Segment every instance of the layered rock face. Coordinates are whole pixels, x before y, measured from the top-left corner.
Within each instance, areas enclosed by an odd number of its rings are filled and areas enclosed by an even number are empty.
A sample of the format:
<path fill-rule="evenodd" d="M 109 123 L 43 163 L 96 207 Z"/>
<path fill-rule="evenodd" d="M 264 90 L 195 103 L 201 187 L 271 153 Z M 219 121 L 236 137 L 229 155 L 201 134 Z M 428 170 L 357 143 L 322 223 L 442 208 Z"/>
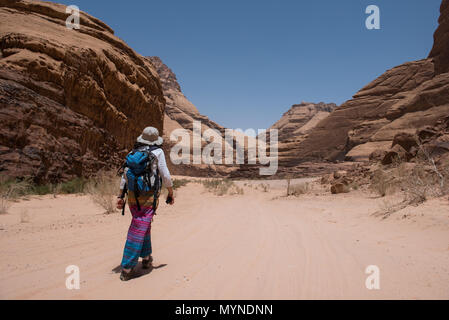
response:
<path fill-rule="evenodd" d="M 435 44 L 428 58 L 418 61 L 405 63 L 388 71 L 359 91 L 354 97 L 335 110 L 332 114 L 323 120 L 311 131 L 306 139 L 291 148 L 291 157 L 282 164 L 288 166 L 294 166 L 305 161 L 337 160 L 366 161 L 374 151 L 387 150 L 391 147 L 395 136 L 401 133 L 408 133 L 412 134 L 426 127 L 436 127 L 439 121 L 449 114 L 449 0 L 443 0 L 441 7 L 440 25 L 435 33 Z"/>
<path fill-rule="evenodd" d="M 112 168 L 122 161 L 123 153 L 130 148 L 144 127 L 151 125 L 162 131 L 165 101 L 158 75 L 149 61 L 136 53 L 121 40 L 113 35 L 113 31 L 107 25 L 95 18 L 81 12 L 79 30 L 66 28 L 66 6 L 38 1 L 20 1 L 0 0 L 0 174 L 15 177 L 33 176 L 37 182 L 55 182 L 77 176 L 88 176 L 100 169 Z"/>
<path fill-rule="evenodd" d="M 309 132 L 322 120 L 326 118 L 337 106 L 333 103 L 329 104 L 321 103 L 316 104 L 314 103 L 302 102 L 301 104 L 293 105 L 290 110 L 283 114 L 280 120 L 275 123 L 270 129 L 275 129 L 279 130 L 279 141 L 286 142 L 290 140 L 294 140 L 296 141 Z"/>
<path fill-rule="evenodd" d="M 328 117 L 333 110 L 337 107 L 336 104 L 331 103 L 331 104 L 302 102 L 301 104 L 293 105 L 290 110 L 283 114 L 280 120 L 268 129 L 278 129 L 279 149 L 279 158 L 284 162 L 288 161 L 292 156 L 291 151 L 293 147 L 305 139 L 306 139 L 310 131 L 321 121 Z"/>
<path fill-rule="evenodd" d="M 446 73 L 449 72 L 449 50 L 448 46 L 449 32 L 449 1 L 443 0 L 440 9 L 439 26 L 436 31 L 434 35 L 434 44 L 429 57 L 434 59 L 435 66 L 435 70 L 436 74 Z"/>

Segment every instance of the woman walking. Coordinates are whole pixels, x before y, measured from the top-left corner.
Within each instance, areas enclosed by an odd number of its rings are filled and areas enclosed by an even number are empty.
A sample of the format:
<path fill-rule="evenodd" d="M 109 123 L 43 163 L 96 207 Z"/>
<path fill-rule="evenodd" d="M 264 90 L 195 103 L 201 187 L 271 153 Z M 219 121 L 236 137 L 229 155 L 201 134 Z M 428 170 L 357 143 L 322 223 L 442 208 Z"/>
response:
<path fill-rule="evenodd" d="M 156 128 L 148 127 L 143 131 L 142 135 L 138 137 L 134 149 L 127 158 L 127 165 L 121 179 L 120 188 L 120 196 L 118 197 L 117 208 L 122 209 L 125 207 L 124 195 L 128 189 L 128 198 L 129 208 L 132 215 L 132 221 L 129 229 L 121 263 L 122 271 L 120 277 L 121 281 L 129 281 L 133 276 L 133 270 L 138 263 L 139 257 L 143 258 L 142 263 L 142 267 L 146 269 L 150 268 L 152 263 L 151 224 L 154 215 L 158 206 L 158 198 L 160 193 L 159 176 L 163 184 L 168 190 L 167 203 L 173 206 L 174 200 L 171 177 L 167 166 L 164 153 L 161 147 L 163 140 Z M 137 172 L 139 164 L 143 166 L 143 172 L 148 172 L 148 175 L 144 175 Z M 154 189 L 146 188 L 146 184 L 156 186 Z M 139 160 L 133 163 L 135 159 Z"/>

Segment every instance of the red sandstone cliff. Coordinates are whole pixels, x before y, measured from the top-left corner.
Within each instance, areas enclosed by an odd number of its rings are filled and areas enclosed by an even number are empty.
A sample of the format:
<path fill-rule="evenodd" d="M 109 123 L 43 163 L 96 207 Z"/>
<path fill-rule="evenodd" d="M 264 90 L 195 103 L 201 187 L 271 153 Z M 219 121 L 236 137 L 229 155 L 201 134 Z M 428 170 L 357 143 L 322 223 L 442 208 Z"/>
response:
<path fill-rule="evenodd" d="M 0 0 L 0 172 L 4 175 L 18 177 L 33 176 L 37 182 L 49 181 L 53 182 L 77 176 L 87 176 L 102 168 L 113 167 L 121 162 L 121 150 L 129 148 L 145 126 L 153 125 L 162 131 L 165 101 L 158 75 L 147 59 L 139 55 L 113 34 L 113 30 L 97 19 L 85 13 L 81 13 L 81 28 L 77 30 L 67 30 L 65 23 L 67 16 L 65 6 L 46 2 Z"/>
<path fill-rule="evenodd" d="M 405 63 L 388 71 L 359 91 L 353 98 L 339 107 L 329 116 L 318 124 L 303 141 L 292 146 L 289 157 L 281 165 L 293 167 L 305 161 L 338 160 L 367 160 L 374 151 L 388 150 L 391 146 L 395 136 L 404 133 L 414 134 L 418 130 L 428 127 L 441 128 L 441 122 L 449 113 L 449 0 L 443 0 L 441 7 L 441 15 L 439 19 L 439 26 L 435 33 L 433 49 L 427 59 Z"/>

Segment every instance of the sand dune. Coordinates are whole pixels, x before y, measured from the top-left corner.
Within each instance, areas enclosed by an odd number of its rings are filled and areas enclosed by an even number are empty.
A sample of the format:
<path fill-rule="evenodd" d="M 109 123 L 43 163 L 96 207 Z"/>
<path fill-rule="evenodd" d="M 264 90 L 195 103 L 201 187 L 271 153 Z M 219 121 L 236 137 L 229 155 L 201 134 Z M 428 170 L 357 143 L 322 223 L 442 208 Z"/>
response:
<path fill-rule="evenodd" d="M 154 269 L 149 272 L 138 271 L 141 276 L 126 283 L 120 281 L 117 274 L 130 217 L 118 214 L 106 215 L 86 196 L 52 196 L 38 197 L 14 204 L 9 214 L 0 216 L 0 252 L 1 256 L 0 299 L 310 299 L 394 299 L 449 299 L 449 207 L 447 201 L 433 200 L 419 207 L 407 208 L 384 220 L 371 216 L 385 200 L 358 191 L 348 194 L 332 196 L 321 190 L 296 198 L 283 198 L 284 182 L 274 180 L 269 193 L 254 189 L 259 182 L 251 182 L 252 188 L 240 181 L 246 195 L 218 197 L 206 192 L 200 184 L 191 184 L 178 190 L 176 206 L 162 205 L 153 225 Z M 69 291 L 65 286 L 67 265 L 78 265 L 81 271 L 81 289 Z M 380 269 L 380 290 L 367 290 L 365 268 L 370 265 L 377 265 Z"/>

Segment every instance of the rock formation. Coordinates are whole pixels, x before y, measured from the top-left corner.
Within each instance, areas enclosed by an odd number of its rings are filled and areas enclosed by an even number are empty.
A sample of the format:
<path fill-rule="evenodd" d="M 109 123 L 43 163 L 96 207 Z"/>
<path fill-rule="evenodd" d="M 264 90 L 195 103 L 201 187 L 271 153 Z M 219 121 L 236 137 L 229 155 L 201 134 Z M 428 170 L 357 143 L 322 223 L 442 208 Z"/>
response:
<path fill-rule="evenodd" d="M 441 7 L 441 15 L 439 21 L 439 26 L 435 33 L 433 49 L 427 59 L 405 63 L 388 71 L 362 89 L 350 100 L 346 102 L 338 108 L 311 130 L 307 138 L 293 146 L 290 150 L 290 156 L 281 165 L 293 167 L 305 161 L 340 160 L 367 161 L 371 155 L 389 151 L 395 136 L 401 133 L 413 134 L 418 130 L 427 127 L 435 127 L 439 121 L 449 114 L 449 0 L 443 0 Z"/>
<path fill-rule="evenodd" d="M 65 24 L 68 15 L 65 6 L 46 2 L 23 0 L 0 0 L 0 173 L 5 176 L 18 177 L 33 176 L 36 182 L 54 182 L 78 176 L 88 176 L 102 169 L 116 167 L 145 126 L 152 125 L 163 131 L 167 150 L 174 144 L 170 139 L 170 133 L 176 129 L 192 129 L 193 120 L 202 121 L 202 131 L 213 129 L 223 134 L 225 129 L 200 113 L 192 103 L 184 96 L 173 72 L 156 57 L 147 58 L 140 56 L 114 35 L 113 30 L 101 21 L 81 11 L 81 29 L 68 30 Z M 449 0 L 443 0 L 440 11 L 439 26 L 434 35 L 434 45 L 427 59 L 402 64 L 390 70 L 360 90 L 353 98 L 337 108 L 333 105 L 304 103 L 294 106 L 272 128 L 279 129 L 279 172 L 288 176 L 293 174 L 308 175 L 341 168 L 336 160 L 358 161 L 379 160 L 387 162 L 399 154 L 411 159 L 418 151 L 411 138 L 417 134 L 425 145 L 438 155 L 437 161 L 448 160 L 449 148 L 449 44 Z M 171 166 L 173 173 L 188 175 L 229 175 L 237 177 L 255 176 L 257 167 L 214 165 Z"/>
<path fill-rule="evenodd" d="M 434 35 L 434 44 L 432 49 L 429 55 L 429 58 L 433 58 L 435 66 L 435 71 L 436 75 L 449 72 L 449 50 L 448 46 L 449 32 L 449 1 L 443 0 L 440 9 L 439 26 L 436 31 Z"/>
<path fill-rule="evenodd" d="M 106 24 L 85 13 L 80 13 L 80 29 L 67 29 L 65 23 L 68 16 L 65 6 L 48 2 L 0 0 L 0 174 L 15 177 L 33 176 L 36 182 L 55 182 L 77 176 L 87 176 L 102 168 L 113 167 L 120 163 L 123 153 L 132 146 L 136 138 L 145 126 L 153 125 L 162 131 L 165 101 L 158 75 L 149 61 L 136 53 L 114 34 Z"/>
<path fill-rule="evenodd" d="M 279 141 L 285 142 L 302 140 L 302 138 L 322 120 L 326 118 L 337 106 L 333 103 L 329 104 L 322 103 L 314 104 L 315 103 L 302 102 L 301 104 L 293 105 L 290 110 L 283 114 L 280 120 L 275 123 L 270 129 L 275 129 L 279 130 Z"/>
<path fill-rule="evenodd" d="M 291 157 L 296 157 L 290 152 L 297 144 L 306 139 L 310 131 L 321 121 L 328 117 L 333 110 L 337 107 L 336 104 L 314 103 L 302 102 L 301 104 L 293 105 L 290 110 L 283 114 L 280 120 L 268 129 L 278 129 L 279 151 L 279 158 L 284 162 L 288 162 Z"/>

